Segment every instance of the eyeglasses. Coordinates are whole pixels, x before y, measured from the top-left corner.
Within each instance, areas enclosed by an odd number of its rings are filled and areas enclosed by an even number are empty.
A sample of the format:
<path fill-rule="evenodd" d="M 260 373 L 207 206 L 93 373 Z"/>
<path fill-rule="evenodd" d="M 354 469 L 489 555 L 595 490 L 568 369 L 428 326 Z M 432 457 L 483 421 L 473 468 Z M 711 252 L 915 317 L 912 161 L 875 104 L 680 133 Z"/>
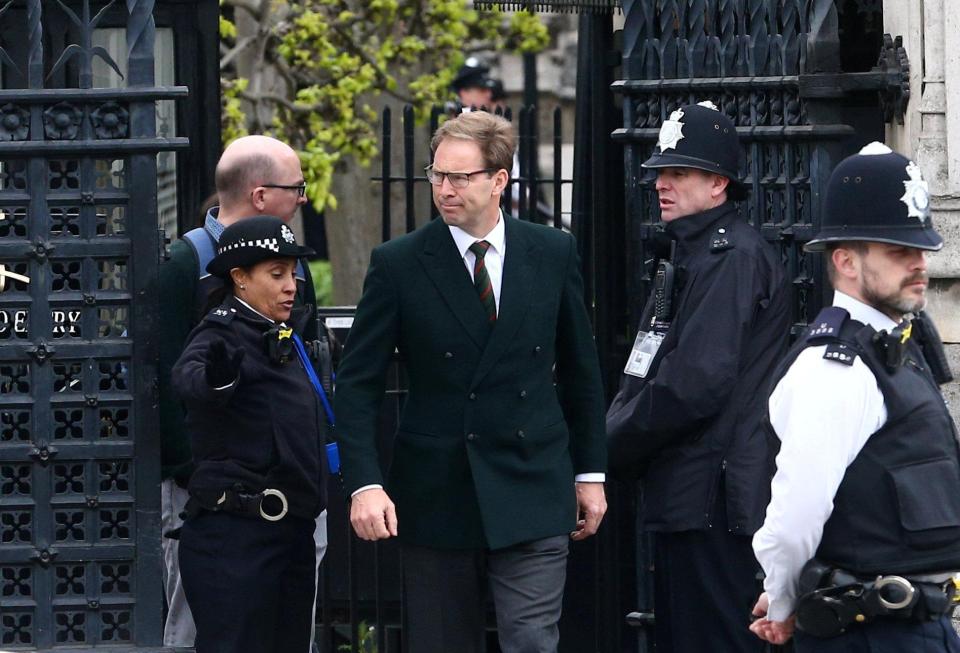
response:
<path fill-rule="evenodd" d="M 260 185 L 265 188 L 273 188 L 289 190 L 296 190 L 299 197 L 304 197 L 305 195 L 306 186 L 305 182 L 297 185 L 266 184 Z"/>
<path fill-rule="evenodd" d="M 445 177 L 454 188 L 464 188 L 469 185 L 471 176 L 477 174 L 494 172 L 497 168 L 487 168 L 470 172 L 441 172 L 434 170 L 432 165 L 425 168 L 426 179 L 432 184 L 438 186 L 442 186 Z"/>

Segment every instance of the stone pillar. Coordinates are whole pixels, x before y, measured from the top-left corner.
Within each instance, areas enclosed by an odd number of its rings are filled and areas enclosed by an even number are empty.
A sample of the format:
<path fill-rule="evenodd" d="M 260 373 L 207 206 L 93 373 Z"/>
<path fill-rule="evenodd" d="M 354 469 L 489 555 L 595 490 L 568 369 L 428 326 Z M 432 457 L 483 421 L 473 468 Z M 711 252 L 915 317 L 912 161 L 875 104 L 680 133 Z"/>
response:
<path fill-rule="evenodd" d="M 887 128 L 887 142 L 895 149 L 912 157 L 921 168 L 930 186 L 934 224 L 945 239 L 944 249 L 930 256 L 930 298 L 928 310 L 936 322 L 945 343 L 955 377 L 960 380 L 960 0 L 884 0 L 884 30 L 894 36 L 902 35 L 911 66 L 911 97 L 904 125 L 892 125 Z M 945 389 L 955 419 L 960 420 L 960 382 L 954 382 Z"/>

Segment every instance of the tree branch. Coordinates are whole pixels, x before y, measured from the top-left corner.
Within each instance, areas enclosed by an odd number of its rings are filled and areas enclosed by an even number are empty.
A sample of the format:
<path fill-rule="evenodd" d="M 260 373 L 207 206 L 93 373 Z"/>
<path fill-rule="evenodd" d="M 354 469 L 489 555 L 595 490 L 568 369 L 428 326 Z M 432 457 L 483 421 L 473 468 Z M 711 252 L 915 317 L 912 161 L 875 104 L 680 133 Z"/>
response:
<path fill-rule="evenodd" d="M 253 35 L 249 35 L 238 41 L 234 47 L 225 52 L 220 61 L 219 68 L 222 72 L 233 60 L 236 57 L 252 44 L 257 38 Z"/>

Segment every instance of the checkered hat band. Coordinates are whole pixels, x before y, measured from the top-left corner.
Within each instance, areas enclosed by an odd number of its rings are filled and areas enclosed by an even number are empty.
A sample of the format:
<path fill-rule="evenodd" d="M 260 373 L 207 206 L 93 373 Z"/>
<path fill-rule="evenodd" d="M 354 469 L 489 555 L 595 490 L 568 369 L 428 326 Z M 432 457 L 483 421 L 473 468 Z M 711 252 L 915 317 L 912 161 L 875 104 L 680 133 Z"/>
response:
<path fill-rule="evenodd" d="M 265 249 L 269 250 L 273 252 L 279 253 L 279 244 L 277 238 L 262 239 L 239 241 L 228 244 L 218 249 L 218 254 L 222 254 L 226 252 L 238 249 L 250 247 Z"/>

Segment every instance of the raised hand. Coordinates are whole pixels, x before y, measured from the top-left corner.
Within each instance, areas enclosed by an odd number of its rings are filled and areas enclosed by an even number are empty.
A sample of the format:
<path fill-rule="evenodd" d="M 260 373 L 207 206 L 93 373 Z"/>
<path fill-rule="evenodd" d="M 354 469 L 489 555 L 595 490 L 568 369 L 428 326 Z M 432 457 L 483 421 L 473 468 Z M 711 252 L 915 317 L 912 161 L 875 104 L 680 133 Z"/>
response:
<path fill-rule="evenodd" d="M 214 340 L 210 345 L 207 353 L 205 371 L 207 383 L 211 388 L 221 388 L 229 385 L 238 379 L 241 365 L 245 354 L 243 349 L 229 348 L 223 340 Z"/>

